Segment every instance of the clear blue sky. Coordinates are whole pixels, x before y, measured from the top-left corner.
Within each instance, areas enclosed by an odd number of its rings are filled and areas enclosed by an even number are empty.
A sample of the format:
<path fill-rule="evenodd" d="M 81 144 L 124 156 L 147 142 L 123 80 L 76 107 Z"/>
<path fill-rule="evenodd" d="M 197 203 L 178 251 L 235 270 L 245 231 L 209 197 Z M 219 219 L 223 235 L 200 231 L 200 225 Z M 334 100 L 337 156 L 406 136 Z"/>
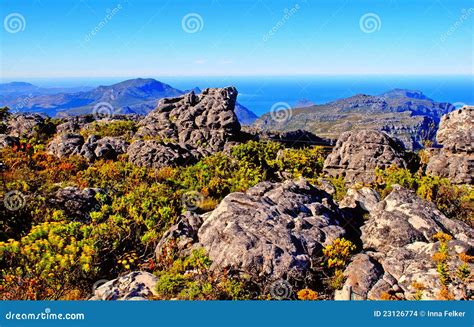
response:
<path fill-rule="evenodd" d="M 122 77 L 224 75 L 375 74 L 473 74 L 473 46 L 474 8 L 472 0 L 358 0 L 296 0 L 292 1 L 264 0 L 127 0 L 69 0 L 0 0 L 0 12 L 2 20 L 1 39 L 1 78 L 67 77 L 91 77 L 118 76 Z M 187 33 L 182 26 L 183 17 L 190 13 L 197 13 L 202 19 L 201 29 L 195 33 Z M 18 12 L 24 19 L 24 30 L 11 34 L 5 26 L 7 15 Z M 360 25 L 362 16 L 373 12 L 379 20 L 375 22 L 375 30 L 371 33 L 364 32 Z M 105 24 L 101 24 L 108 12 L 116 13 Z M 297 9 L 285 20 L 285 9 Z M 91 36 L 90 32 L 95 29 L 97 33 Z M 267 35 L 273 29 L 273 35 Z"/>

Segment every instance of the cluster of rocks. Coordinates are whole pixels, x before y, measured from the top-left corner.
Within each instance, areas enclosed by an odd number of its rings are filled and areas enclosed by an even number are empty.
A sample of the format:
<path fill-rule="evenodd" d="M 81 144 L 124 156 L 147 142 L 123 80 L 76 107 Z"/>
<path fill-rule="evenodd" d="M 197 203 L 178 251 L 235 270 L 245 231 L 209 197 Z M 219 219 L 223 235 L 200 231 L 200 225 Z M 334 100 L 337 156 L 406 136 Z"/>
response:
<path fill-rule="evenodd" d="M 474 231 L 462 222 L 446 218 L 432 203 L 419 198 L 411 191 L 398 187 L 383 200 L 374 205 L 373 197 L 359 197 L 359 201 L 369 212 L 369 218 L 362 227 L 361 239 L 363 246 L 363 252 L 355 255 L 345 272 L 346 278 L 345 286 L 350 286 L 353 291 L 353 298 L 374 300 L 381 299 L 383 294 L 401 299 L 438 299 L 442 288 L 433 256 L 438 250 L 440 242 L 433 239 L 433 235 L 440 232 L 450 235 L 453 239 L 447 244 L 450 249 L 449 267 L 454 271 L 463 263 L 457 256 L 462 253 L 471 253 L 474 249 L 474 242 L 472 238 Z M 460 281 L 452 279 L 448 287 L 455 299 L 463 299 L 474 291 L 474 285 L 468 283 L 466 288 Z"/>
<path fill-rule="evenodd" d="M 73 155 L 80 155 L 91 161 L 99 159 L 109 159 L 113 160 L 117 158 L 117 156 L 126 152 L 129 145 L 123 137 L 108 137 L 100 138 L 95 135 L 90 135 L 86 141 L 80 133 L 65 133 L 63 134 L 59 134 L 52 140 L 48 146 L 48 151 L 52 154 L 58 157 L 65 157 Z"/>
<path fill-rule="evenodd" d="M 37 114 L 18 114 L 10 117 L 6 117 L 5 121 L 1 123 L 2 127 L 0 135 L 0 149 L 7 147 L 12 147 L 20 145 L 20 139 L 33 137 L 37 135 L 37 133 L 46 128 L 45 117 L 41 115 Z"/>
<path fill-rule="evenodd" d="M 431 157 L 427 166 L 427 172 L 433 175 L 449 178 L 453 183 L 464 184 L 473 184 L 474 180 L 474 118 L 474 107 L 464 107 L 444 116 L 441 121 L 439 127 L 436 137 L 437 143 L 443 147 L 430 149 Z"/>
<path fill-rule="evenodd" d="M 364 183 L 371 183 L 375 180 L 375 176 L 374 172 L 375 168 L 385 169 L 393 165 L 398 167 L 407 168 L 407 163 L 405 159 L 405 153 L 403 145 L 396 139 L 392 138 L 383 132 L 372 130 L 362 130 L 343 133 L 337 142 L 332 152 L 326 159 L 324 163 L 324 172 L 330 176 L 337 177 L 341 176 L 345 178 L 346 182 L 351 183 L 359 182 Z"/>

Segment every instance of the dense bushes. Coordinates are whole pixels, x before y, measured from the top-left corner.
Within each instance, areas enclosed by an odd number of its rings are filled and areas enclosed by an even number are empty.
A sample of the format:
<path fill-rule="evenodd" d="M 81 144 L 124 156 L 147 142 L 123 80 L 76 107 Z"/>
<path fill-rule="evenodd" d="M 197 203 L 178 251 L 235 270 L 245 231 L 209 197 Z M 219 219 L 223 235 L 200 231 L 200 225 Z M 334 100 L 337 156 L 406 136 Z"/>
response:
<path fill-rule="evenodd" d="M 0 187 L 0 196 L 3 200 L 8 192 L 20 193 L 25 203 L 16 210 L 10 210 L 0 201 L 0 299 L 73 299 L 89 297 L 92 284 L 98 279 L 110 279 L 134 269 L 144 269 L 155 273 L 161 278 L 156 288 L 162 299 L 236 299 L 257 298 L 262 294 L 251 290 L 254 286 L 250 280 L 233 278 L 225 273 L 217 274 L 209 272 L 210 261 L 202 250 L 193 251 L 187 258 L 179 258 L 173 251 L 161 262 L 154 262 L 154 250 L 163 233 L 189 206 L 187 195 L 196 195 L 194 210 L 205 212 L 213 209 L 230 192 L 244 191 L 262 181 L 278 181 L 290 178 L 304 177 L 315 183 L 322 175 L 324 153 L 321 147 L 290 149 L 274 142 L 250 142 L 233 147 L 229 152 L 216 153 L 191 166 L 154 169 L 139 167 L 129 163 L 123 155 L 115 161 L 99 160 L 90 165 L 81 157 L 55 158 L 44 151 L 47 140 L 51 136 L 49 129 L 31 140 L 23 140 L 20 147 L 0 149 L 0 160 L 4 165 Z M 472 218 L 472 204 L 474 196 L 471 188 L 451 185 L 448 180 L 394 168 L 376 171 L 377 183 L 373 186 L 386 196 L 395 183 L 416 191 L 420 196 L 433 202 L 448 216 L 465 220 Z M 354 250 L 353 244 L 343 239 L 339 239 L 324 249 L 320 267 L 327 292 L 320 288 L 299 290 L 297 297 L 308 300 L 329 297 L 332 291 L 341 287 L 344 281 L 342 272 Z M 48 201 L 53 198 L 58 190 L 67 186 L 86 187 L 102 189 L 95 197 L 99 205 L 87 213 L 89 219 L 77 222 L 63 211 L 52 208 Z M 127 121 L 102 124 L 92 124 L 83 131 L 84 135 L 121 136 L 126 138 L 137 129 L 135 123 Z M 341 200 L 347 190 L 343 178 L 329 179 L 336 189 L 335 200 Z M 54 129 L 57 122 L 51 121 L 47 125 Z"/>

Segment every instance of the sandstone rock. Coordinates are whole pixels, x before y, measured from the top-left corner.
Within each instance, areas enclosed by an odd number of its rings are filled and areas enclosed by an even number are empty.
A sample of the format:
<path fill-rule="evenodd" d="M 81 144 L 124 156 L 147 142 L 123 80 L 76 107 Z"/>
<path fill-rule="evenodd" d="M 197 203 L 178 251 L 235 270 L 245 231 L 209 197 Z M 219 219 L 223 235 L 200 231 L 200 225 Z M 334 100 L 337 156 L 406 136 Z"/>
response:
<path fill-rule="evenodd" d="M 343 200 L 339 204 L 341 208 L 346 207 L 351 208 L 355 208 L 359 207 L 363 210 L 369 212 L 375 209 L 376 205 L 381 200 L 380 196 L 376 191 L 368 187 L 364 187 L 359 189 L 353 188 L 349 188 Z"/>
<path fill-rule="evenodd" d="M 100 138 L 95 135 L 91 135 L 82 147 L 80 154 L 86 158 L 90 161 L 101 159 L 115 160 L 117 156 L 126 152 L 128 148 L 128 144 L 123 138 L 119 137 L 108 137 Z"/>
<path fill-rule="evenodd" d="M 449 243 L 451 254 L 449 265 L 453 270 L 462 263 L 457 256 L 461 253 L 472 253 L 474 244 L 472 237 L 474 231 L 464 223 L 449 219 L 436 209 L 434 205 L 417 197 L 415 193 L 396 186 L 394 190 L 385 200 L 378 203 L 370 213 L 370 218 L 362 228 L 362 235 L 363 247 L 366 253 L 355 256 L 345 272 L 347 277 L 346 286 L 351 286 L 362 298 L 379 299 L 383 292 L 394 294 L 407 299 L 414 299 L 416 294 L 414 283 L 421 283 L 425 288 L 422 299 L 437 299 L 441 288 L 435 262 L 432 257 L 439 247 L 439 242 L 435 242 L 433 235 L 438 232 L 446 233 L 454 237 Z M 453 280 L 449 287 L 456 299 L 461 299 L 465 294 L 459 282 Z M 474 291 L 474 286 L 470 285 L 468 291 Z"/>
<path fill-rule="evenodd" d="M 203 222 L 203 218 L 199 215 L 193 212 L 188 211 L 181 216 L 176 224 L 166 231 L 156 248 L 155 254 L 158 259 L 162 255 L 164 247 L 165 247 L 171 239 L 176 241 L 177 250 L 181 253 L 186 255 L 185 251 L 193 246 L 198 240 L 198 230 L 201 226 Z"/>
<path fill-rule="evenodd" d="M 155 276 L 147 272 L 135 271 L 106 283 L 94 290 L 94 296 L 89 300 L 147 300 L 154 296 L 158 295 L 155 288 L 158 278 Z"/>
<path fill-rule="evenodd" d="M 427 173 L 438 176 L 449 178 L 453 183 L 460 184 L 473 184 L 474 168 L 474 107 L 463 107 L 463 108 L 452 112 L 442 117 L 436 138 L 438 143 L 442 145 L 442 149 L 435 151 L 429 161 L 427 167 Z"/>
<path fill-rule="evenodd" d="M 48 152 L 60 158 L 73 155 L 79 155 L 82 147 L 84 143 L 84 138 L 79 134 L 68 133 L 64 134 L 59 134 L 52 140 L 48 146 Z"/>
<path fill-rule="evenodd" d="M 180 165 L 191 164 L 195 162 L 195 159 L 191 153 L 177 144 L 171 143 L 164 143 L 154 140 L 148 140 L 144 141 L 136 141 L 131 144 L 127 152 L 128 153 L 130 162 L 136 165 L 156 168 L 160 168 L 166 166 L 176 166 Z"/>
<path fill-rule="evenodd" d="M 177 144 L 186 149 L 195 149 L 200 153 L 204 155 L 222 150 L 227 142 L 235 138 L 240 131 L 240 125 L 234 112 L 234 108 L 238 90 L 232 87 L 219 89 L 205 89 L 201 94 L 197 95 L 192 92 L 176 98 L 168 98 L 160 100 L 157 109 L 151 112 L 140 122 L 141 126 L 136 135 L 140 137 L 147 137 L 160 138 Z"/>
<path fill-rule="evenodd" d="M 76 187 L 67 187 L 57 191 L 54 197 L 50 201 L 52 205 L 64 211 L 67 217 L 71 219 L 87 222 L 89 219 L 89 213 L 92 211 L 96 211 L 100 209 L 100 203 L 96 199 L 96 194 L 99 193 L 105 194 L 104 190 L 96 188 L 90 188 L 80 189 Z"/>
<path fill-rule="evenodd" d="M 446 232 L 452 235 L 457 239 L 468 242 L 472 236 L 472 230 L 466 225 L 458 221 L 447 218 L 432 203 L 418 197 L 414 192 L 398 187 L 396 187 L 390 194 L 371 211 L 370 218 L 362 228 L 362 239 L 365 248 L 382 252 L 386 252 L 393 248 L 399 248 L 414 242 L 432 242 L 432 236 L 438 232 Z"/>
<path fill-rule="evenodd" d="M 345 231 L 339 224 L 343 218 L 337 207 L 332 201 L 327 193 L 311 186 L 306 180 L 302 179 L 296 182 L 290 180 L 283 183 L 262 182 L 244 193 L 232 193 L 226 197 L 204 222 L 198 232 L 199 245 L 205 248 L 213 263 L 211 269 L 220 271 L 228 269 L 268 280 L 301 280 L 309 277 L 313 261 L 322 255 L 322 247 L 330 243 L 335 239 L 344 235 Z"/>
<path fill-rule="evenodd" d="M 352 132 L 347 132 L 341 135 L 337 142 L 335 147 L 332 152 L 326 159 L 324 165 L 324 171 L 331 176 L 337 177 L 343 175 L 348 183 L 353 183 L 357 182 L 368 183 L 373 182 L 375 177 L 374 170 L 378 167 L 384 169 L 393 165 L 405 168 L 407 164 L 404 158 L 404 152 L 403 145 L 383 132 L 367 130 Z"/>
<path fill-rule="evenodd" d="M 44 122 L 45 120 L 43 116 L 38 114 L 18 114 L 11 117 L 8 122 L 7 131 L 9 135 L 21 138 L 28 138 L 33 136 L 44 127 Z"/>
<path fill-rule="evenodd" d="M 92 122 L 94 120 L 93 116 L 89 115 L 90 116 L 72 116 L 64 117 L 63 119 L 63 123 L 59 124 L 57 127 L 57 133 L 60 134 L 69 133 L 73 133 L 77 132 L 81 129 L 87 124 Z"/>

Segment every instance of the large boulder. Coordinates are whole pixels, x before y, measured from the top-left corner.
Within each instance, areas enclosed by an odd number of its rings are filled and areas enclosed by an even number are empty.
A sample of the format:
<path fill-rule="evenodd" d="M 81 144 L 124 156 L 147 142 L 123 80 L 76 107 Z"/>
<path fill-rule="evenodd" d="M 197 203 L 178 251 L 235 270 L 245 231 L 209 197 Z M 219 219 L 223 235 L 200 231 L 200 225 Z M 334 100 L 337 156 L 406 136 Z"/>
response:
<path fill-rule="evenodd" d="M 234 108 L 237 95 L 237 90 L 232 87 L 218 89 L 205 89 L 202 93 L 197 95 L 193 91 L 178 98 L 167 98 L 160 100 L 157 109 L 149 113 L 140 123 L 141 127 L 137 133 L 138 136 L 158 137 L 165 139 L 173 139 L 183 147 L 202 148 L 203 150 L 216 151 L 220 150 L 228 139 L 240 132 L 240 125 L 234 112 Z"/>
<path fill-rule="evenodd" d="M 73 133 L 67 133 L 63 134 L 59 134 L 53 139 L 48 146 L 48 152 L 51 154 L 56 156 L 60 158 L 69 156 L 74 155 L 79 155 L 82 147 L 84 143 L 84 139 L 82 135 Z"/>
<path fill-rule="evenodd" d="M 100 138 L 95 135 L 90 135 L 84 145 L 82 146 L 80 154 L 86 158 L 90 161 L 93 161 L 98 159 L 115 160 L 117 156 L 121 154 L 126 153 L 129 145 L 122 137 L 106 137 Z"/>
<path fill-rule="evenodd" d="M 155 289 L 156 284 L 158 281 L 157 277 L 147 272 L 135 271 L 113 280 L 106 282 L 98 287 L 94 287 L 94 295 L 89 300 L 148 300 L 158 295 Z"/>
<path fill-rule="evenodd" d="M 433 256 L 438 250 L 439 242 L 432 238 L 437 233 L 446 233 L 453 238 L 448 244 L 450 251 L 449 266 L 454 272 L 462 263 L 458 255 L 462 253 L 472 253 L 474 244 L 472 240 L 473 230 L 464 223 L 447 218 L 431 203 L 420 198 L 413 192 L 396 186 L 393 192 L 384 200 L 378 203 L 370 213 L 369 219 L 361 229 L 362 233 L 361 237 L 365 252 L 355 256 L 345 272 L 347 277 L 346 286 L 351 286 L 357 298 L 380 299 L 384 293 L 396 296 L 400 298 L 413 299 L 417 297 L 417 285 L 421 285 L 424 289 L 422 293 L 422 299 L 437 299 L 442 288 Z M 448 288 L 456 299 L 461 299 L 467 294 L 460 281 L 453 279 L 450 283 Z M 467 292 L 474 292 L 474 285 L 469 284 Z"/>
<path fill-rule="evenodd" d="M 302 179 L 296 182 L 290 181 L 279 183 L 262 182 L 244 193 L 232 193 L 225 197 L 216 209 L 204 221 L 198 232 L 199 246 L 204 247 L 213 263 L 211 269 L 220 271 L 227 270 L 253 276 L 258 280 L 270 281 L 284 279 L 290 281 L 304 280 L 313 276 L 312 271 L 314 261 L 322 256 L 322 248 L 337 238 L 344 236 L 345 230 L 341 227 L 343 216 L 327 193 L 312 186 L 306 180 Z"/>
<path fill-rule="evenodd" d="M 158 244 L 155 251 L 156 257 L 159 258 L 164 254 L 164 251 L 169 244 L 170 241 L 176 241 L 176 247 L 179 252 L 184 255 L 188 254 L 190 249 L 198 242 L 198 231 L 203 222 L 203 216 L 197 214 L 191 211 L 187 211 L 182 215 L 180 216 L 176 224 L 170 227 L 165 233 Z"/>
<path fill-rule="evenodd" d="M 29 138 L 37 134 L 41 129 L 45 127 L 45 119 L 42 115 L 36 114 L 18 114 L 11 117 L 8 122 L 7 131 L 9 135 L 21 138 Z"/>
<path fill-rule="evenodd" d="M 143 141 L 139 140 L 132 143 L 128 149 L 127 153 L 131 162 L 136 165 L 156 168 L 160 168 L 166 166 L 179 166 L 187 164 L 191 164 L 195 162 L 195 158 L 189 151 L 174 143 L 166 143 L 155 140 L 147 140 Z"/>
<path fill-rule="evenodd" d="M 474 180 L 474 118 L 474 107 L 464 107 L 443 116 L 436 136 L 437 142 L 443 147 L 440 149 L 432 149 L 432 155 L 427 166 L 427 172 L 433 175 L 448 178 L 454 183 L 459 184 L 473 184 Z"/>
<path fill-rule="evenodd" d="M 404 146 L 397 140 L 392 138 L 383 132 L 371 130 L 356 131 L 343 133 L 338 140 L 332 152 L 326 159 L 324 165 L 324 171 L 329 175 L 335 177 L 343 176 L 348 183 L 362 182 L 363 183 L 370 183 L 374 181 L 375 177 L 374 171 L 376 167 L 384 169 L 394 165 L 399 167 L 406 168 L 407 164 L 404 158 Z"/>

